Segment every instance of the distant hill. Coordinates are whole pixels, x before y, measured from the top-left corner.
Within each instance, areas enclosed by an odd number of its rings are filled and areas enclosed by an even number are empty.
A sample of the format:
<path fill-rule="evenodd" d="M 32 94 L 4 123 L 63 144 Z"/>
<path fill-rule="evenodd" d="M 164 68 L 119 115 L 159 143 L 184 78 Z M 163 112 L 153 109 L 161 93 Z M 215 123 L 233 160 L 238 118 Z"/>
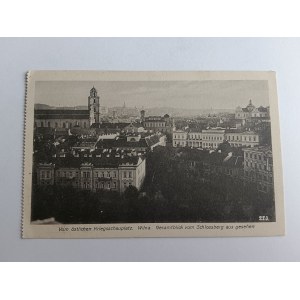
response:
<path fill-rule="evenodd" d="M 155 108 L 151 108 L 145 109 L 146 113 L 146 116 L 154 115 L 158 115 L 171 114 L 169 115 L 179 117 L 196 116 L 211 113 L 209 114 L 227 113 L 231 113 L 235 110 L 229 109 L 184 109 L 168 107 L 163 107 L 161 108 L 157 107 Z"/>
<path fill-rule="evenodd" d="M 157 115 L 162 116 L 168 114 L 174 117 L 182 117 L 197 116 L 205 114 L 231 113 L 234 113 L 234 109 L 185 109 L 170 107 L 155 107 L 151 108 L 145 108 L 146 116 L 153 116 Z M 87 106 L 60 107 L 55 107 L 44 104 L 35 103 L 35 109 L 64 109 L 68 110 L 71 109 L 82 110 L 86 110 Z M 126 111 L 129 113 L 135 113 L 139 116 L 139 109 L 131 107 L 126 107 Z M 108 109 L 111 114 L 114 110 L 118 112 L 123 110 L 123 107 L 109 107 Z"/>
<path fill-rule="evenodd" d="M 35 109 L 54 109 L 67 110 L 71 110 L 75 109 L 76 110 L 86 110 L 87 108 L 87 106 L 79 106 L 67 107 L 63 106 L 57 107 L 51 106 L 44 104 L 36 103 L 34 106 Z"/>
<path fill-rule="evenodd" d="M 52 109 L 55 107 L 48 106 L 50 105 L 36 103 L 34 106 L 35 109 Z"/>

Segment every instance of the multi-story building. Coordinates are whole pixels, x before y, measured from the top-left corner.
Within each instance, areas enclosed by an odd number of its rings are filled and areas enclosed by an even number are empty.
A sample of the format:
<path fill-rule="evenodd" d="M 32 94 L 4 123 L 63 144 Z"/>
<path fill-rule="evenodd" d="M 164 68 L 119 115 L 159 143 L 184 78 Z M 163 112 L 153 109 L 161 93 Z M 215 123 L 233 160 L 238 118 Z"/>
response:
<path fill-rule="evenodd" d="M 192 128 L 188 131 L 187 138 L 187 146 L 190 147 L 194 148 L 198 148 L 202 147 L 202 130 L 197 128 Z"/>
<path fill-rule="evenodd" d="M 213 152 L 208 154 L 207 154 L 203 162 L 204 176 L 208 176 L 212 175 L 214 176 L 218 175 L 222 175 L 237 179 L 243 179 L 243 157 L 232 153 L 233 152 L 225 153 Z"/>
<path fill-rule="evenodd" d="M 123 133 L 140 133 L 145 131 L 142 124 L 138 122 L 102 122 L 100 123 L 96 123 L 92 124 L 91 128 L 95 129 L 97 133 L 98 134 L 102 134 Z"/>
<path fill-rule="evenodd" d="M 188 132 L 185 130 L 174 130 L 173 132 L 173 136 L 172 140 L 173 144 L 173 147 L 185 147 L 187 146 Z"/>
<path fill-rule="evenodd" d="M 217 149 L 223 141 L 228 141 L 232 147 L 253 147 L 258 146 L 260 141 L 259 134 L 252 131 L 243 131 L 227 129 L 218 128 L 206 129 L 190 129 L 188 128 L 184 130 L 173 130 L 173 147 L 193 147 L 200 148 Z"/>
<path fill-rule="evenodd" d="M 269 107 L 265 107 L 261 106 L 257 108 L 252 104 L 252 100 L 250 100 L 248 105 L 244 108 L 240 108 L 242 107 L 238 106 L 235 111 L 235 119 L 250 120 L 252 119 L 250 118 L 268 118 L 270 117 L 269 112 Z"/>
<path fill-rule="evenodd" d="M 223 129 L 205 129 L 207 130 L 202 130 L 202 148 L 210 148 L 214 149 L 218 148 L 220 144 L 224 141 L 225 135 L 225 130 Z"/>
<path fill-rule="evenodd" d="M 160 131 L 158 132 L 168 133 L 172 133 L 173 129 L 173 121 L 167 113 L 163 116 L 153 116 L 145 117 L 145 112 L 146 111 L 142 110 L 140 119 L 143 126 L 146 130 L 150 130 L 155 132 Z"/>
<path fill-rule="evenodd" d="M 203 130 L 199 129 L 187 129 L 183 130 L 173 130 L 173 147 L 184 147 L 189 146 L 187 147 L 206 148 L 217 148 L 224 140 L 224 135 L 225 129 L 207 129 Z"/>
<path fill-rule="evenodd" d="M 117 191 L 121 193 L 125 191 L 127 187 L 134 186 L 138 189 L 140 189 L 143 183 L 146 174 L 145 163 L 145 158 L 141 156 L 132 154 L 130 155 L 120 152 L 111 152 L 103 151 L 100 155 L 98 150 L 98 152 L 82 161 L 83 160 L 78 157 L 54 159 L 52 163 L 39 163 L 36 168 L 37 178 L 37 185 L 50 185 L 71 186 L 74 188 L 89 190 L 94 191 L 101 190 L 108 190 Z"/>
<path fill-rule="evenodd" d="M 260 139 L 259 134 L 252 131 L 246 131 L 230 130 L 226 130 L 225 135 L 225 139 L 229 142 L 232 147 L 255 147 L 259 145 Z"/>
<path fill-rule="evenodd" d="M 89 128 L 92 124 L 100 122 L 100 98 L 97 94 L 97 90 L 93 87 L 90 91 L 90 94 L 88 98 L 88 104 L 86 110 L 68 109 L 35 109 L 34 114 L 34 122 L 35 127 L 64 128 L 71 128 L 75 126 L 83 128 Z"/>
<path fill-rule="evenodd" d="M 118 136 L 114 139 L 99 139 L 99 140 L 96 146 L 98 149 L 129 150 L 134 150 L 138 151 L 145 152 L 153 150 L 156 146 L 166 146 L 166 135 L 158 132 L 159 133 L 150 134 L 132 133 Z"/>
<path fill-rule="evenodd" d="M 273 160 L 271 147 L 256 147 L 252 148 L 247 148 L 243 149 L 244 155 L 244 177 L 246 181 L 256 183 L 258 190 L 262 192 L 273 192 L 274 187 L 273 170 Z"/>

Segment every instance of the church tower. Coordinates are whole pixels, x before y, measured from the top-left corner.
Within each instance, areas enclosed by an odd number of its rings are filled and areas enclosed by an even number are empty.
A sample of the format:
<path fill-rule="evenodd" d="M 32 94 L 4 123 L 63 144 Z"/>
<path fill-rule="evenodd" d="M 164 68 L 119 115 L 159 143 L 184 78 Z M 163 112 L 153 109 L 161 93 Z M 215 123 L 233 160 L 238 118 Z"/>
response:
<path fill-rule="evenodd" d="M 97 94 L 97 91 L 94 86 L 93 87 L 90 91 L 90 95 L 88 98 L 88 106 L 90 117 L 90 126 L 94 123 L 99 123 L 100 121 L 100 98 Z"/>

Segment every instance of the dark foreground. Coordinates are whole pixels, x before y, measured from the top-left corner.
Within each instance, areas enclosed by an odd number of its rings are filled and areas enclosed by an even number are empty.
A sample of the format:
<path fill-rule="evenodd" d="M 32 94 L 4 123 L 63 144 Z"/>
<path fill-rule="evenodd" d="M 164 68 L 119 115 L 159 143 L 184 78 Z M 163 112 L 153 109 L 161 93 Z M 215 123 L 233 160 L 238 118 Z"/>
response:
<path fill-rule="evenodd" d="M 76 190 L 71 187 L 63 187 L 55 186 L 39 187 L 33 184 L 32 197 L 32 221 L 53 218 L 58 222 L 67 224 L 126 223 L 205 222 L 258 222 L 266 216 L 269 221 L 275 221 L 274 195 L 257 191 L 254 185 L 246 184 L 241 180 L 229 178 L 222 175 L 204 176 L 201 172 L 201 168 L 192 170 L 177 160 L 171 150 L 164 149 L 149 154 L 147 158 L 147 174 L 143 188 L 139 193 L 135 187 L 129 187 L 122 196 L 118 192 L 106 191 L 92 192 L 88 191 Z"/>

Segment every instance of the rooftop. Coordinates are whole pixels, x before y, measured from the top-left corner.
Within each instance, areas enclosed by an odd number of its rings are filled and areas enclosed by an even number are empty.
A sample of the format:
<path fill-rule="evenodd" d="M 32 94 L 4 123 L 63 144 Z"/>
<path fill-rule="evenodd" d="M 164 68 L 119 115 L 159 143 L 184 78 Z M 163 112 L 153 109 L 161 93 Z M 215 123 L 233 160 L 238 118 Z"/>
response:
<path fill-rule="evenodd" d="M 34 111 L 34 115 L 35 119 L 89 119 L 89 110 L 79 110 L 73 109 L 75 110 L 67 109 L 35 109 Z"/>

